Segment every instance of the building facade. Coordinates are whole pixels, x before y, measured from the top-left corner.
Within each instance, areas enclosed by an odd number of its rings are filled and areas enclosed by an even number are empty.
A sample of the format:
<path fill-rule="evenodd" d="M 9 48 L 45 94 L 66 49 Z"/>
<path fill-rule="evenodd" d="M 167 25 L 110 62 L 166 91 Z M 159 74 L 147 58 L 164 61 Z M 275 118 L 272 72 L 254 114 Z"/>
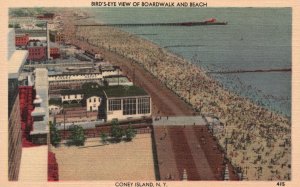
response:
<path fill-rule="evenodd" d="M 65 42 L 65 38 L 64 34 L 58 31 L 52 31 L 48 34 L 50 34 L 50 41 L 56 43 L 60 44 Z"/>
<path fill-rule="evenodd" d="M 52 57 L 54 59 L 61 57 L 60 56 L 59 48 L 57 47 L 50 47 L 50 57 Z"/>
<path fill-rule="evenodd" d="M 47 144 L 47 139 L 49 131 L 48 123 L 49 119 L 49 115 L 48 108 L 49 104 L 48 91 L 49 86 L 48 83 L 48 73 L 47 69 L 43 68 L 36 68 L 34 73 L 35 75 L 35 80 L 34 87 L 38 96 L 34 101 L 35 106 L 34 110 L 31 114 L 33 118 L 34 122 L 33 123 L 33 128 L 31 132 L 30 131 L 30 136 L 34 144 L 44 145 Z"/>
<path fill-rule="evenodd" d="M 143 90 L 143 89 L 133 85 L 127 86 L 128 85 L 106 86 L 101 86 L 97 83 L 89 82 L 82 86 L 82 89 L 62 90 L 61 93 L 61 104 L 72 104 L 72 106 L 86 107 L 86 112 L 98 112 L 98 118 L 104 120 L 111 121 L 112 119 L 125 120 L 143 118 L 150 117 L 152 109 L 151 107 L 152 103 L 150 95 Z M 76 105 L 77 102 L 80 105 Z"/>
<path fill-rule="evenodd" d="M 26 46 L 27 46 L 27 44 L 29 41 L 29 34 L 25 33 L 27 34 L 17 34 L 15 37 L 15 45 L 19 47 Z"/>
<path fill-rule="evenodd" d="M 86 99 L 86 110 L 91 112 L 98 111 L 98 109 L 101 103 L 101 97 L 97 96 L 92 96 Z"/>
<path fill-rule="evenodd" d="M 18 79 L 28 54 L 28 52 L 24 50 L 15 50 L 15 33 L 13 29 L 10 29 L 8 36 L 8 44 L 9 42 L 8 51 L 8 110 L 8 158 L 8 179 L 11 181 L 18 180 L 22 151 L 22 139 L 21 122 L 20 107 L 19 100 Z"/>
<path fill-rule="evenodd" d="M 28 52 L 29 54 L 27 59 L 30 60 L 37 61 L 46 59 L 47 55 L 47 47 L 46 43 L 43 43 L 38 40 L 31 40 L 33 41 L 29 41 L 27 46 Z"/>
<path fill-rule="evenodd" d="M 105 90 L 104 89 L 106 105 L 104 105 L 106 108 L 106 121 L 110 121 L 114 119 L 123 120 L 135 119 L 140 118 L 151 117 L 151 97 L 141 88 L 134 86 L 114 86 L 110 88 Z"/>

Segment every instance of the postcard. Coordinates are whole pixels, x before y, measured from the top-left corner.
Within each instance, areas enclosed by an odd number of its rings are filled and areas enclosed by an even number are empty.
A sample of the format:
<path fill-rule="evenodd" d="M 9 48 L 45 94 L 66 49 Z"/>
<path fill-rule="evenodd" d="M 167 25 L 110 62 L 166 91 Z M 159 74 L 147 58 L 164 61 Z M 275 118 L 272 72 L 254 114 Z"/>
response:
<path fill-rule="evenodd" d="M 299 90 L 299 25 L 295 23 L 299 15 L 296 1 L 239 2 L 193 1 L 81 1 L 76 4 L 72 1 L 49 2 L 43 1 L 3 2 L 3 58 L 7 60 L 1 66 L 1 80 L 4 87 L 1 91 L 1 168 L 1 179 L 5 186 L 75 186 L 152 187 L 192 186 L 255 186 L 296 186 L 299 175 L 298 171 L 297 125 Z"/>

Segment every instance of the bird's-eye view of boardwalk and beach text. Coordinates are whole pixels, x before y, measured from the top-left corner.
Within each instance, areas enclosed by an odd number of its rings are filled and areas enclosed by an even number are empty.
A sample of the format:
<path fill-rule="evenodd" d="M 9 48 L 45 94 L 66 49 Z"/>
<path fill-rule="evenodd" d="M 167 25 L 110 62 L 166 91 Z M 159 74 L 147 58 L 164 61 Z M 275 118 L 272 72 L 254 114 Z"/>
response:
<path fill-rule="evenodd" d="M 291 181 L 291 8 L 207 8 L 203 9 L 191 8 L 9 8 L 8 57 L 8 132 L 9 137 L 8 144 L 8 175 L 10 181 L 98 181 L 105 180 L 122 181 L 126 180 L 145 181 Z"/>

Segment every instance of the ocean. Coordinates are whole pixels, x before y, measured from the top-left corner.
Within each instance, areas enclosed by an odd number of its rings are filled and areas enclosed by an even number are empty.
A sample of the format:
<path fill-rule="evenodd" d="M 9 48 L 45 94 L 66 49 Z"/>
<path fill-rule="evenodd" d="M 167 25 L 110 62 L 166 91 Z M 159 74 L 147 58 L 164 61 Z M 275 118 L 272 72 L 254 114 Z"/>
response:
<path fill-rule="evenodd" d="M 210 18 L 215 18 L 219 21 L 226 21 L 229 25 L 195 26 L 151 26 L 129 27 L 120 27 L 120 29 L 151 41 L 173 53 L 179 55 L 209 72 L 222 71 L 245 70 L 278 69 L 286 69 L 291 68 L 291 25 L 292 13 L 290 8 L 94 8 L 88 10 L 95 16 L 95 20 L 100 23 L 161 23 L 180 22 L 203 21 Z M 289 117 L 291 116 L 291 71 L 280 71 L 278 72 L 254 72 L 222 74 L 210 74 L 226 88 L 234 92 L 276 112 Z"/>

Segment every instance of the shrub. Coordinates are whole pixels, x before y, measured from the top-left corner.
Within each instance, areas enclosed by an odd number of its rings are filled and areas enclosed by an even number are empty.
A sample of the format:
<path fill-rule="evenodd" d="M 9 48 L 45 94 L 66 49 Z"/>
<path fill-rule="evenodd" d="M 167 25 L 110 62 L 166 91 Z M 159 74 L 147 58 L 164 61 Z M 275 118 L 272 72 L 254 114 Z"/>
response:
<path fill-rule="evenodd" d="M 125 133 L 126 139 L 127 141 L 131 141 L 136 135 L 137 131 L 134 129 L 133 129 L 131 125 L 126 129 Z"/>
<path fill-rule="evenodd" d="M 50 141 L 53 146 L 57 146 L 61 141 L 61 139 L 58 129 L 56 127 L 56 123 L 52 123 L 50 120 L 49 124 L 50 128 Z"/>
<path fill-rule="evenodd" d="M 71 130 L 71 136 L 69 138 L 68 144 L 73 145 L 80 146 L 84 145 L 86 138 L 84 134 L 84 130 L 81 126 L 75 125 Z"/>
<path fill-rule="evenodd" d="M 113 119 L 111 123 L 112 123 L 111 132 L 111 137 L 115 140 L 113 141 L 119 142 L 121 141 L 124 134 L 124 132 L 122 128 L 121 128 L 117 119 Z"/>

